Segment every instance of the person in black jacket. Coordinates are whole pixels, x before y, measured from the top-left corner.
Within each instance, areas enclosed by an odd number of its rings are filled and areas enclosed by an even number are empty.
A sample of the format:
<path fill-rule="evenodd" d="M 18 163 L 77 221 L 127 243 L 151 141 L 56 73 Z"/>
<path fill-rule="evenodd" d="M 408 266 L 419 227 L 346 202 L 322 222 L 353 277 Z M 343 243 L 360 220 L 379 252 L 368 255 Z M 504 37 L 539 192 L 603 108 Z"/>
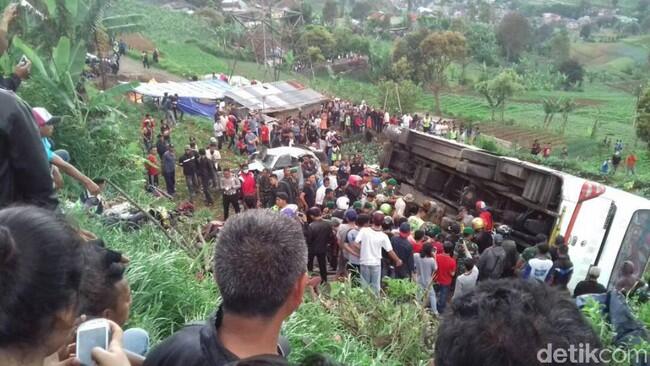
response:
<path fill-rule="evenodd" d="M 205 202 L 207 206 L 213 205 L 213 201 L 209 191 L 209 185 L 211 177 L 212 177 L 213 163 L 211 160 L 206 157 L 206 153 L 205 149 L 201 148 L 198 153 L 199 157 L 197 161 L 197 174 L 201 182 L 202 189 L 205 196 Z"/>
<path fill-rule="evenodd" d="M 414 269 L 413 248 L 408 240 L 411 230 L 410 226 L 408 222 L 403 222 L 399 228 L 399 235 L 391 237 L 391 244 L 396 254 L 402 261 L 404 265 L 395 268 L 395 277 L 399 279 L 411 279 Z"/>
<path fill-rule="evenodd" d="M 587 277 L 585 280 L 578 282 L 574 290 L 573 296 L 575 297 L 587 294 L 599 294 L 607 292 L 607 289 L 603 285 L 598 282 L 601 270 L 597 266 L 592 266 L 588 271 Z"/>
<path fill-rule="evenodd" d="M 322 219 L 322 214 L 320 209 L 316 207 L 313 207 L 308 210 L 307 214 L 311 217 L 312 221 L 307 229 L 306 238 L 308 250 L 308 255 L 307 270 L 312 273 L 313 269 L 313 261 L 315 256 L 318 261 L 319 270 L 321 279 L 321 283 L 327 282 L 327 274 L 326 257 L 328 250 L 328 246 L 336 244 L 336 239 L 334 233 L 330 224 Z"/>
<path fill-rule="evenodd" d="M 189 195 L 190 195 L 190 201 L 196 193 L 198 187 L 197 176 L 196 177 L 197 169 L 197 164 L 198 154 L 195 150 L 194 152 L 188 144 L 185 148 L 185 152 L 179 159 L 179 164 L 183 169 L 183 173 L 185 177 Z"/>
<path fill-rule="evenodd" d="M 39 131 L 29 106 L 12 92 L 0 89 L 0 208 L 18 202 L 32 204 L 50 209 L 55 209 L 58 203 L 55 193 L 45 150 L 41 141 Z"/>
<path fill-rule="evenodd" d="M 308 280 L 306 270 L 307 249 L 301 226 L 297 221 L 270 210 L 251 209 L 229 219 L 220 232 L 215 248 L 214 273 L 222 303 L 216 314 L 204 323 L 187 326 L 160 344 L 146 355 L 144 366 L 225 366 L 245 358 L 264 355 L 267 365 L 270 359 L 279 364 L 285 364 L 282 347 L 278 347 L 279 334 L 283 321 L 299 308 Z"/>

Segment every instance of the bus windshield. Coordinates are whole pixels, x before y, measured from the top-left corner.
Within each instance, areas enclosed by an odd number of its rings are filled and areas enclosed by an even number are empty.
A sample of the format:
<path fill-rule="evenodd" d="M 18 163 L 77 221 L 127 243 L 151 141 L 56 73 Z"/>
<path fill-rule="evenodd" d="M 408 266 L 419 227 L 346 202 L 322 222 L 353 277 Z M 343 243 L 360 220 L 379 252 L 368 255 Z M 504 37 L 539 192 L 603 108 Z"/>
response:
<path fill-rule="evenodd" d="M 650 210 L 638 210 L 633 215 L 629 224 L 617 257 L 615 263 L 609 283 L 609 287 L 614 287 L 620 278 L 622 265 L 626 261 L 630 261 L 634 264 L 635 274 L 641 279 L 646 268 L 646 265 L 650 256 Z"/>

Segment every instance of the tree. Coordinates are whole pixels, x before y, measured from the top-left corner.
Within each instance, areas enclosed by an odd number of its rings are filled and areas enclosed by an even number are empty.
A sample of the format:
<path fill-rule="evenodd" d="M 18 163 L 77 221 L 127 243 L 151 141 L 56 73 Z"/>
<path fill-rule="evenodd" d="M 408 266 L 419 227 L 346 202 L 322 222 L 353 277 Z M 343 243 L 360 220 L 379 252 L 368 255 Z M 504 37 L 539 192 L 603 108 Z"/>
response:
<path fill-rule="evenodd" d="M 494 120 L 495 111 L 499 109 L 501 110 L 501 121 L 504 121 L 504 116 L 506 104 L 506 100 L 512 96 L 517 92 L 523 89 L 523 86 L 521 85 L 520 78 L 514 70 L 510 69 L 504 70 L 492 80 L 488 80 L 475 84 L 475 90 L 484 96 L 492 113 L 492 120 Z"/>
<path fill-rule="evenodd" d="M 411 73 L 405 77 L 413 80 L 416 84 L 425 82 L 425 74 L 426 70 L 422 61 L 425 59 L 421 45 L 426 37 L 431 34 L 431 31 L 424 29 L 420 29 L 420 30 L 406 34 L 404 37 L 400 38 L 394 43 L 393 52 L 393 62 L 396 62 L 403 58 L 407 60 L 410 66 Z"/>
<path fill-rule="evenodd" d="M 332 24 L 336 18 L 338 14 L 337 4 L 335 0 L 327 0 L 324 5 L 322 12 L 322 17 L 324 25 L 325 24 Z"/>
<path fill-rule="evenodd" d="M 560 64 L 557 69 L 559 73 L 563 74 L 566 77 L 563 83 L 566 90 L 577 85 L 581 85 L 583 81 L 585 73 L 584 67 L 577 61 L 573 59 L 568 59 Z"/>
<path fill-rule="evenodd" d="M 639 99 L 637 104 L 636 117 L 636 132 L 638 137 L 645 142 L 650 143 L 650 87 L 645 92 Z"/>
<path fill-rule="evenodd" d="M 386 106 L 387 110 L 394 111 L 398 110 L 403 111 L 411 111 L 415 109 L 418 98 L 422 93 L 422 89 L 410 80 L 404 80 L 396 81 L 389 80 L 378 83 L 378 88 L 382 95 L 382 99 L 386 99 Z"/>
<path fill-rule="evenodd" d="M 556 113 L 560 112 L 561 108 L 560 101 L 555 98 L 545 98 L 542 104 L 545 115 L 543 125 L 544 128 L 547 129 L 549 128 Z"/>
<path fill-rule="evenodd" d="M 590 39 L 592 31 L 592 27 L 590 23 L 586 23 L 580 30 L 580 37 L 585 41 Z"/>
<path fill-rule="evenodd" d="M 372 8 L 371 4 L 368 1 L 364 0 L 362 1 L 357 1 L 352 8 L 350 16 L 354 19 L 361 21 L 367 20 L 366 19 Z"/>
<path fill-rule="evenodd" d="M 497 50 L 498 48 L 496 35 L 492 26 L 482 23 L 472 23 L 465 34 L 467 45 L 467 49 L 472 58 L 479 63 L 485 64 L 489 66 L 497 65 Z"/>
<path fill-rule="evenodd" d="M 565 29 L 555 34 L 551 39 L 549 43 L 550 47 L 550 52 L 551 58 L 557 65 L 567 60 L 570 56 L 570 52 L 571 42 L 567 31 Z"/>
<path fill-rule="evenodd" d="M 425 82 L 430 85 L 434 95 L 435 103 L 435 113 L 441 115 L 439 93 L 446 83 L 446 71 L 451 62 L 463 60 L 466 56 L 466 42 L 464 36 L 457 32 L 444 31 L 446 32 L 436 32 L 429 34 L 420 44 L 424 58 L 418 61 L 423 64 L 425 68 Z"/>
<path fill-rule="evenodd" d="M 561 133 L 564 135 L 566 128 L 568 124 L 568 118 L 570 113 L 574 111 L 577 106 L 575 102 L 571 99 L 567 98 L 565 98 L 561 101 L 560 106 L 560 111 L 562 114 L 563 121 L 562 122 Z"/>
<path fill-rule="evenodd" d="M 317 25 L 307 25 L 304 29 L 297 42 L 296 58 L 311 68 L 312 76 L 314 76 L 314 65 L 325 61 L 327 58 L 332 57 L 335 50 L 336 43 L 334 37 L 325 27 Z"/>
<path fill-rule="evenodd" d="M 528 45 L 530 41 L 532 32 L 531 27 L 526 17 L 516 12 L 513 12 L 506 14 L 499 25 L 497 32 L 497 37 L 502 47 L 507 60 L 510 61 L 516 61 L 521 53 Z"/>

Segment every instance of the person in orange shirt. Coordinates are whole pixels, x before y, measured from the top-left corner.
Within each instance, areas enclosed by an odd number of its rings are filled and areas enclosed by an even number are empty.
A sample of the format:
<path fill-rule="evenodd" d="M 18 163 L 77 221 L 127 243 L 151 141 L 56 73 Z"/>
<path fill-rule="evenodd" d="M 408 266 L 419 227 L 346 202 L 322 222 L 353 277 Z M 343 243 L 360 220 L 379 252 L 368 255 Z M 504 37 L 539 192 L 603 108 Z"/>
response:
<path fill-rule="evenodd" d="M 626 158 L 626 175 L 636 175 L 635 170 L 636 164 L 638 159 L 637 158 L 634 154 L 633 152 L 630 152 Z"/>

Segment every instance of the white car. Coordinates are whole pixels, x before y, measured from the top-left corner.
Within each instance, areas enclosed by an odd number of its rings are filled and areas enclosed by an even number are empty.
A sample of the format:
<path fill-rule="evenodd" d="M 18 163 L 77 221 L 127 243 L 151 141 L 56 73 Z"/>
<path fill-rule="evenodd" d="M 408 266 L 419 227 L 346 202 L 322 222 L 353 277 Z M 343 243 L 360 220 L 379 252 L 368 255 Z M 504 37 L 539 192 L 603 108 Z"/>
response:
<path fill-rule="evenodd" d="M 277 175 L 280 181 L 284 176 L 284 168 L 298 168 L 299 186 L 302 187 L 304 180 L 301 167 L 301 160 L 306 156 L 310 156 L 314 162 L 317 169 L 316 177 L 320 182 L 323 177 L 321 168 L 321 160 L 319 157 L 323 158 L 324 154 L 320 151 L 307 147 L 300 146 L 273 148 L 262 150 L 255 153 L 250 157 L 248 166 L 250 170 L 260 172 L 268 168 L 272 173 Z"/>

